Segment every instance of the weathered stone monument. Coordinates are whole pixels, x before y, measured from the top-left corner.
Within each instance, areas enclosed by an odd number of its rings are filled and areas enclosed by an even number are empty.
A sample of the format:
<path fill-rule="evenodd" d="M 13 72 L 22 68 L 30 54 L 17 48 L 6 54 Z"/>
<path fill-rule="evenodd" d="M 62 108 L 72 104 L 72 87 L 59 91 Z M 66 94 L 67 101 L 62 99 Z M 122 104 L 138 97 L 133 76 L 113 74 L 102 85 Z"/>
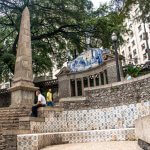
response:
<path fill-rule="evenodd" d="M 21 108 L 24 106 L 32 106 L 34 98 L 34 93 L 37 88 L 33 86 L 32 61 L 30 28 L 30 17 L 28 8 L 26 7 L 22 15 L 21 25 L 17 53 L 14 78 L 12 88 L 10 88 L 12 95 L 12 103 L 10 108 L 0 108 L 0 150 L 30 150 L 41 149 L 45 147 L 60 144 L 85 143 L 92 142 L 95 149 L 106 149 L 110 146 L 110 150 L 119 150 L 125 148 L 125 150 L 136 150 L 137 140 L 141 150 L 150 150 L 150 137 L 148 133 L 150 132 L 150 110 L 149 112 L 150 104 L 150 74 L 128 81 L 124 81 L 115 83 L 113 72 L 114 60 L 111 59 L 104 63 L 101 69 L 99 68 L 93 68 L 84 72 L 70 74 L 67 69 L 61 69 L 59 83 L 63 83 L 62 89 L 62 97 L 66 85 L 68 85 L 67 76 L 70 81 L 74 80 L 75 86 L 71 88 L 75 90 L 74 95 L 72 94 L 73 99 L 69 100 L 66 96 L 67 101 L 59 101 L 59 103 L 52 108 L 50 107 L 43 107 L 39 109 L 38 118 L 28 117 L 30 112 L 30 108 Z M 84 95 L 79 95 L 76 90 L 78 85 L 85 88 L 79 91 L 83 91 Z M 96 141 L 99 142 L 102 148 L 98 148 Z M 114 149 L 110 144 L 113 142 L 116 145 Z M 82 86 L 86 83 L 90 86 Z M 135 126 L 135 120 L 138 120 Z M 62 82 L 65 78 L 66 82 Z M 89 146 L 85 149 L 90 149 Z"/>
<path fill-rule="evenodd" d="M 35 87 L 34 86 L 33 82 L 32 63 L 32 54 L 31 45 L 30 20 L 30 16 L 28 8 L 26 7 L 23 12 L 22 15 L 20 30 L 18 43 L 17 54 L 16 59 L 15 70 L 12 87 L 9 89 L 11 92 L 11 107 L 15 107 L 32 106 L 34 99 L 34 93 L 37 88 Z"/>

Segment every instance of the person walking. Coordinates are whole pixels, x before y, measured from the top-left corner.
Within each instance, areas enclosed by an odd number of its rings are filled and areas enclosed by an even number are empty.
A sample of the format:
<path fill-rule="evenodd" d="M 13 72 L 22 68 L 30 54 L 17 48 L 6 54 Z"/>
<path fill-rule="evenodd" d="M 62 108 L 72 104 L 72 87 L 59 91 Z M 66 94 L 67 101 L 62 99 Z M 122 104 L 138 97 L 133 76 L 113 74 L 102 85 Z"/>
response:
<path fill-rule="evenodd" d="M 47 99 L 46 97 L 47 101 L 47 106 L 53 106 L 52 96 L 53 96 L 50 88 L 47 93 Z"/>
<path fill-rule="evenodd" d="M 45 97 L 41 94 L 40 90 L 38 90 L 36 91 L 36 95 L 38 98 L 37 104 L 35 104 L 32 108 L 32 112 L 31 116 L 33 117 L 37 117 L 38 115 L 38 111 L 37 111 L 39 107 L 45 107 L 46 106 L 46 102 Z"/>

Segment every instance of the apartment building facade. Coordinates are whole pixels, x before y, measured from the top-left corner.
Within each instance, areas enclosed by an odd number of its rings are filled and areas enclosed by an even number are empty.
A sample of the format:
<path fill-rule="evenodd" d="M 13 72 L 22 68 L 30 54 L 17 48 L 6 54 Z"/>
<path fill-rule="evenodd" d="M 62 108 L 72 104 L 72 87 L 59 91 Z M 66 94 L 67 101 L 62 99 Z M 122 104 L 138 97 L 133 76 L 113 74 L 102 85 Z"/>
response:
<path fill-rule="evenodd" d="M 126 18 L 124 22 L 124 24 L 127 28 L 129 31 L 129 32 L 123 35 L 124 43 L 120 48 L 119 50 L 120 54 L 124 56 L 125 58 L 123 65 L 134 64 L 134 65 L 138 65 L 145 64 L 146 61 L 148 61 L 147 45 L 146 40 L 146 35 L 147 33 L 149 48 L 150 46 L 150 23 L 143 23 L 141 18 L 137 16 L 139 16 L 141 12 L 140 13 L 139 7 L 137 4 L 136 6 L 132 6 L 132 8 L 130 12 L 129 18 Z"/>

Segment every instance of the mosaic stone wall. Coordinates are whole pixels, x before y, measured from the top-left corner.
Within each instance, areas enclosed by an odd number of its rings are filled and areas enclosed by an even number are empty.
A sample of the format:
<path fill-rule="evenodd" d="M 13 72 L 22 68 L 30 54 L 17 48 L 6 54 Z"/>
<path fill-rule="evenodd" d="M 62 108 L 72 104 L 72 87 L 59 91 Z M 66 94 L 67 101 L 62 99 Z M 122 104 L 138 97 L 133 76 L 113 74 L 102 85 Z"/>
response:
<path fill-rule="evenodd" d="M 134 80 L 120 82 L 102 86 L 90 88 L 85 88 L 85 94 L 89 102 L 94 103 L 98 105 L 97 107 L 107 107 L 118 106 L 124 104 L 140 103 L 141 101 L 150 100 L 150 74 L 148 74 L 146 75 L 138 78 L 132 79 Z M 83 106 L 79 106 L 78 108 L 79 108 Z M 88 108 L 92 107 L 92 103 L 91 106 Z"/>
<path fill-rule="evenodd" d="M 19 135 L 17 137 L 17 150 L 38 150 L 41 148 L 48 146 L 57 144 L 72 143 L 77 143 L 94 142 L 113 141 L 118 141 L 131 140 L 135 140 L 134 128 L 126 129 L 118 129 L 102 130 L 86 131 L 72 132 L 68 132 L 50 133 L 37 134 Z"/>
<path fill-rule="evenodd" d="M 149 115 L 150 113 L 150 101 L 142 101 L 142 103 L 133 104 L 107 108 L 100 109 L 84 110 L 71 110 L 59 112 L 51 111 L 41 111 L 40 114 L 41 117 L 45 117 L 45 122 L 31 122 L 31 131 L 34 133 L 58 132 L 82 131 L 95 130 L 113 129 L 126 128 L 133 128 L 135 125 L 135 120 L 143 116 Z"/>

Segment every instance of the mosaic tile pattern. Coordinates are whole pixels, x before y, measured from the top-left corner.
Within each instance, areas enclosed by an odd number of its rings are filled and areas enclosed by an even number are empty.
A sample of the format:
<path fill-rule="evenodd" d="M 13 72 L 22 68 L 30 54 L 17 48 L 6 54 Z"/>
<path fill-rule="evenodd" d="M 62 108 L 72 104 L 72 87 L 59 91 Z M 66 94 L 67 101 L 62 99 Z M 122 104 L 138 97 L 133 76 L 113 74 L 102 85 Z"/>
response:
<path fill-rule="evenodd" d="M 17 149 L 20 150 L 37 150 L 44 147 L 56 144 L 71 143 L 78 143 L 95 142 L 112 141 L 116 141 L 135 140 L 135 132 L 134 128 L 129 128 L 127 129 L 119 129 L 101 130 L 87 131 L 69 132 L 51 133 L 45 133 L 22 135 L 18 135 L 17 138 Z"/>
<path fill-rule="evenodd" d="M 150 101 L 149 101 L 144 102 L 135 104 L 125 105 L 100 109 L 84 110 L 71 110 L 59 112 L 50 111 L 46 111 L 42 112 L 41 116 L 45 118 L 45 122 L 31 122 L 31 127 L 32 133 L 38 133 L 55 132 L 78 131 L 99 130 L 110 129 L 129 128 L 133 128 L 135 125 L 135 120 L 143 116 L 149 115 L 150 113 Z"/>
<path fill-rule="evenodd" d="M 33 136 L 29 135 L 25 135 L 27 136 L 17 136 L 17 150 L 38 150 L 38 143 L 39 139 L 38 141 L 38 135 L 31 135 Z"/>

